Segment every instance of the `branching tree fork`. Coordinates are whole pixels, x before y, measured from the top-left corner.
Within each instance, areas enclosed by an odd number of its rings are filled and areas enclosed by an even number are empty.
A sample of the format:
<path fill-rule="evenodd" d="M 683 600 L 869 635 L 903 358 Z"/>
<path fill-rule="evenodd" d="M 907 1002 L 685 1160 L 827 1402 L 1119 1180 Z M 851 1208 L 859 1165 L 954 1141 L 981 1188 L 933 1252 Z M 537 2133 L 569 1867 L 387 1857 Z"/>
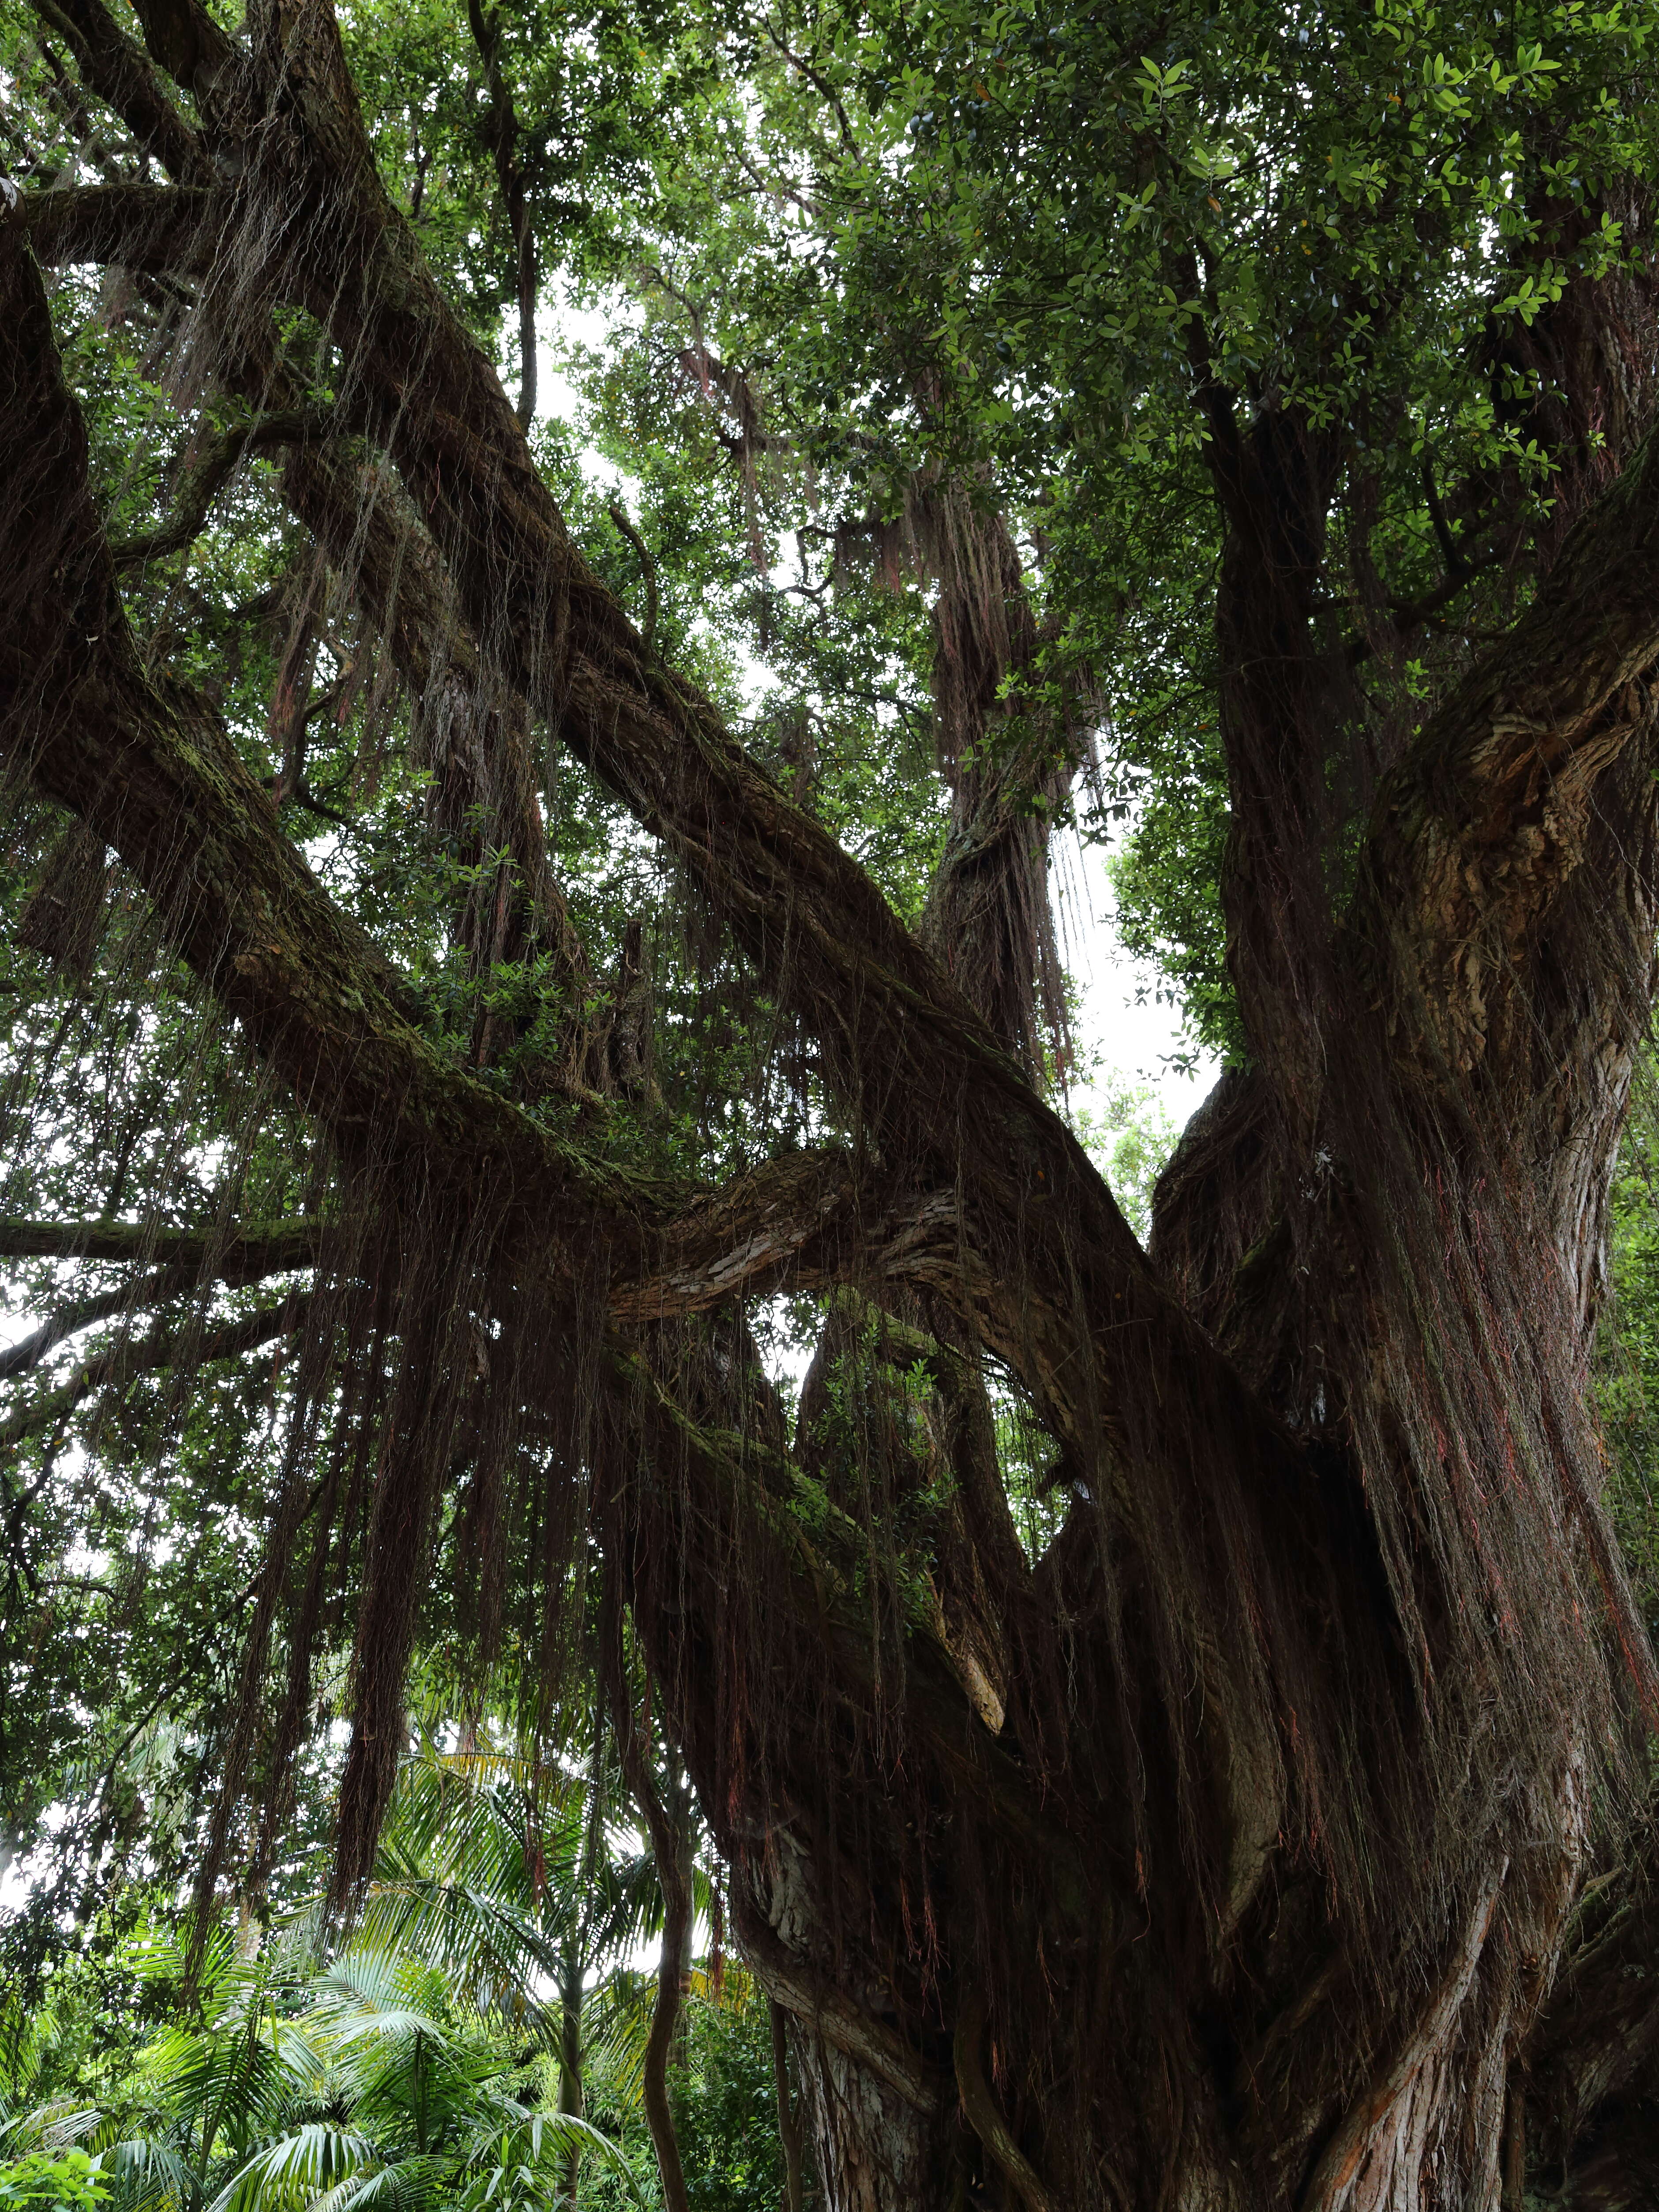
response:
<path fill-rule="evenodd" d="M 1604 1211 L 1634 1054 L 1649 1013 L 1659 900 L 1659 447 L 1641 405 L 1597 406 L 1596 466 L 1565 459 L 1559 544 L 1533 603 L 1421 727 L 1379 757 L 1355 758 L 1367 828 L 1345 880 L 1325 760 L 1361 658 L 1316 647 L 1335 435 L 1291 406 L 1245 416 L 1200 344 L 1194 380 L 1227 540 L 1217 620 L 1232 834 L 1225 886 L 1231 960 L 1252 1059 L 1224 1078 L 1161 1184 L 1150 1254 L 1041 1094 L 1029 995 L 1003 987 L 1050 943 L 1009 791 L 953 761 L 961 831 L 946 870 L 1006 839 L 1016 862 L 936 889 L 933 923 L 913 935 L 866 875 L 640 634 L 574 544 L 523 434 L 532 395 L 534 242 L 514 214 L 526 309 L 517 413 L 377 175 L 328 0 L 255 5 L 233 40 L 192 0 L 140 0 L 144 48 L 96 0 L 40 0 L 88 94 L 173 181 L 8 193 L 0 227 L 0 741 L 10 774 L 71 813 L 143 890 L 171 952 L 326 1137 L 340 1193 L 327 1220 L 149 1236 L 101 1224 L 0 1224 L 0 1250 L 119 1258 L 157 1307 L 206 1281 L 277 1284 L 234 1343 L 168 1322 L 62 1387 L 84 1395 L 128 1363 L 231 1357 L 242 1344 L 296 1339 L 293 1462 L 256 1611 L 247 1696 L 257 1701 L 276 1623 L 293 1623 L 274 1773 L 294 1759 L 333 1518 L 363 1527 L 337 1900 L 367 1872 L 400 1746 L 404 1679 L 441 1528 L 464 1530 L 462 1575 L 485 1660 L 500 1636 L 501 1532 L 532 1469 L 550 1595 L 591 1536 L 729 1872 L 737 1934 L 758 1982 L 788 2021 L 817 2172 L 836 2212 L 965 2203 L 1047 2207 L 1489 2206 L 1549 2160 L 1588 2202 L 1639 2203 L 1659 2000 L 1640 1767 L 1659 1682 L 1600 1504 L 1601 1455 L 1585 1378 Z M 500 860 L 453 925 L 481 969 L 548 949 L 565 992 L 563 1042 L 537 1073 L 492 1079 L 502 1046 L 486 1021 L 463 1061 L 439 1048 L 383 950 L 331 902 L 209 703 L 152 665 L 125 612 L 119 576 L 186 541 L 245 453 L 280 451 L 283 491 L 424 706 L 436 810 Z M 548 860 L 528 733 L 533 720 L 658 841 L 811 1047 L 845 1144 L 784 1157 L 712 1192 L 616 1164 L 580 1109 L 616 1091 L 603 994 Z M 41 267 L 100 260 L 191 286 L 198 374 L 243 411 L 148 544 L 109 544 Z M 822 1291 L 833 1317 L 820 1358 L 873 1330 L 929 1389 L 925 1444 L 871 1382 L 858 1468 L 837 1463 L 819 1428 L 788 1434 L 741 1319 L 746 1297 Z M 988 1362 L 1026 1394 L 1060 1452 L 1063 1525 L 1035 1561 L 1018 1541 L 999 1468 Z M 1000 526 L 959 520 L 939 652 L 955 665 L 966 736 L 999 688 L 951 624 L 975 584 L 1020 620 L 1017 562 Z M 949 1486 L 925 1571 L 871 1546 L 868 1491 Z M 276 317 L 302 309 L 340 364 L 326 410 L 284 355 Z M 209 1893 L 251 1775 L 252 1723 L 234 1741 Z M 1607 303 L 1588 283 L 1559 302 L 1559 332 Z M 1585 1892 L 1589 1856 L 1617 1829 L 1611 1877 Z M 512 106 L 495 72 L 495 113 L 509 183 Z M 961 931 L 1017 951 L 951 958 Z"/>

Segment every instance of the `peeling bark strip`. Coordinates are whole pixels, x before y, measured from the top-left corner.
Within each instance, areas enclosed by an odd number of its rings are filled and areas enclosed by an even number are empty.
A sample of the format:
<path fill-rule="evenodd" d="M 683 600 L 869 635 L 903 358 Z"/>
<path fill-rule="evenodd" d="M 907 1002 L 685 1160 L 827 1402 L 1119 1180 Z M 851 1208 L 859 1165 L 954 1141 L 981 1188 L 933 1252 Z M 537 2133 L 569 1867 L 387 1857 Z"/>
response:
<path fill-rule="evenodd" d="M 1536 599 L 1515 627 L 1434 714 L 1379 798 L 1351 927 L 1357 939 L 1386 948 L 1383 981 L 1390 1023 L 1428 1080 L 1442 1085 L 1468 1076 L 1489 1054 L 1505 1060 L 1523 1041 L 1515 1031 L 1535 1019 L 1531 934 L 1540 917 L 1585 857 L 1596 789 L 1629 744 L 1652 728 L 1651 684 L 1659 667 L 1659 434 L 1650 434 L 1620 478 L 1571 531 Z"/>
<path fill-rule="evenodd" d="M 1019 2149 L 995 2103 L 984 2074 L 979 2049 L 986 2029 L 984 2001 L 969 1994 L 963 1999 L 955 2029 L 955 2071 L 963 2106 L 969 2122 L 1009 2185 L 1030 2212 L 1051 2212 L 1052 2198 L 1031 2165 Z"/>
<path fill-rule="evenodd" d="M 1491 1926 L 1508 1869 L 1507 1862 L 1496 1869 L 1475 1906 L 1466 1935 L 1441 1986 L 1435 1991 L 1418 2027 L 1392 2057 L 1382 2075 L 1350 2112 L 1322 2154 L 1310 2181 L 1304 2201 L 1304 2212 L 1337 2212 L 1354 2197 L 1363 2162 L 1371 2154 L 1377 2133 L 1407 2099 L 1424 2068 L 1439 2059 L 1470 1988 Z"/>

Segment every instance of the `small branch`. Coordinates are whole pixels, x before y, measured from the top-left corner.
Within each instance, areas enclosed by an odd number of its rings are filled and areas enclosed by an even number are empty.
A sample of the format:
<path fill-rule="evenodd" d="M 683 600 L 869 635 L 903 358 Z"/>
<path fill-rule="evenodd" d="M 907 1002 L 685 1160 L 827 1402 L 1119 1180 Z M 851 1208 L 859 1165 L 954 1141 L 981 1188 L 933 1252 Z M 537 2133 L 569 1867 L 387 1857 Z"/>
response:
<path fill-rule="evenodd" d="M 653 282 L 684 310 L 690 320 L 695 343 L 701 346 L 702 341 L 702 319 L 701 311 L 696 303 L 671 281 L 658 264 L 641 264 L 638 273 L 646 279 Z"/>
<path fill-rule="evenodd" d="M 1243 442 L 1237 417 L 1235 391 L 1218 376 L 1210 345 L 1206 317 L 1194 315 L 1184 325 L 1184 342 L 1194 380 L 1194 398 L 1210 434 L 1209 468 L 1225 513 L 1235 528 L 1247 520 L 1243 478 Z M 1212 315 L 1216 310 L 1214 289 L 1207 262 L 1201 274 L 1196 254 L 1182 255 L 1177 269 L 1181 284 L 1188 298 L 1202 298 Z"/>
<path fill-rule="evenodd" d="M 241 460 L 249 453 L 302 443 L 327 434 L 331 426 L 327 417 L 296 411 L 268 415 L 224 434 L 203 448 L 182 485 L 178 506 L 171 520 L 161 528 L 111 545 L 111 556 L 118 571 L 185 550 L 203 531 L 210 507 Z"/>
<path fill-rule="evenodd" d="M 161 1304 L 193 1286 L 195 1275 L 185 1271 L 163 1270 L 137 1285 L 128 1285 L 61 1309 L 27 1337 L 0 1352 L 0 1382 L 32 1371 L 60 1344 L 83 1329 L 121 1313 Z"/>
<path fill-rule="evenodd" d="M 198 1332 L 190 1326 L 158 1328 L 139 1341 L 100 1352 L 89 1357 L 65 1382 L 0 1422 L 0 1450 L 9 1449 L 28 1436 L 62 1424 L 94 1390 L 103 1388 L 118 1390 L 143 1374 L 170 1365 L 182 1354 L 197 1368 L 242 1355 L 297 1328 L 310 1299 L 307 1294 L 285 1299 L 278 1305 L 212 1331 Z"/>
<path fill-rule="evenodd" d="M 1395 632 L 1402 636 L 1435 618 L 1455 600 L 1470 583 L 1501 565 L 1512 550 L 1515 540 L 1511 538 L 1467 556 L 1459 555 L 1459 569 L 1416 599 L 1390 603 L 1389 620 Z M 1347 665 L 1355 666 L 1370 656 L 1375 648 L 1371 638 L 1358 634 L 1348 641 L 1343 649 Z"/>
<path fill-rule="evenodd" d="M 1422 458 L 1421 472 L 1424 492 L 1432 526 L 1444 561 L 1449 581 L 1461 581 L 1468 573 L 1468 564 L 1453 536 L 1436 487 L 1431 456 L 1425 447 Z"/>
<path fill-rule="evenodd" d="M 283 1231 L 269 1240 L 239 1240 L 215 1265 L 204 1267 L 198 1257 L 191 1255 L 159 1268 L 138 1283 L 129 1281 L 112 1290 L 60 1309 L 29 1336 L 0 1352 L 0 1382 L 32 1371 L 71 1335 L 124 1312 L 136 1312 L 167 1304 L 216 1279 L 239 1286 L 272 1273 L 289 1272 L 316 1257 L 315 1249 L 304 1261 L 294 1259 L 291 1232 Z M 43 1229 L 53 1224 L 0 1224 L 0 1249 L 8 1226 Z M 295 1233 L 305 1234 L 310 1224 L 299 1224 Z M 262 1241 L 273 1249 L 259 1250 Z"/>
<path fill-rule="evenodd" d="M 820 72 L 810 63 L 789 49 L 769 25 L 766 27 L 767 35 L 779 53 L 817 90 L 836 116 L 844 149 L 854 160 L 862 160 L 862 154 L 845 109 L 839 97 Z"/>
<path fill-rule="evenodd" d="M 210 173 L 198 137 L 171 98 L 144 49 L 119 27 L 99 0 L 34 0 L 36 14 L 70 46 L 83 83 L 124 119 L 137 140 L 172 176 L 188 182 L 204 179 Z"/>
<path fill-rule="evenodd" d="M 1462 592 L 1477 571 L 1470 568 L 1459 574 L 1448 577 L 1418 599 L 1403 603 L 1391 609 L 1390 623 L 1396 634 L 1403 637 L 1415 629 L 1432 621 Z M 1371 637 L 1360 634 L 1350 638 L 1344 648 L 1344 658 L 1350 667 L 1358 665 L 1370 656 L 1375 649 Z"/>
<path fill-rule="evenodd" d="M 516 284 L 520 346 L 520 380 L 519 398 L 515 411 L 522 428 L 530 429 L 537 407 L 538 365 L 535 319 L 538 284 L 538 268 L 534 228 L 531 221 L 526 196 L 520 186 L 509 213 L 516 234 Z"/>
<path fill-rule="evenodd" d="M 277 805 L 304 780 L 309 700 L 319 640 L 319 631 L 327 580 L 326 563 L 319 552 L 296 597 L 267 715 L 266 738 L 277 755 L 279 767 L 270 788 Z"/>
<path fill-rule="evenodd" d="M 767 196 L 786 198 L 812 220 L 822 220 L 822 209 L 805 198 L 793 186 L 767 174 L 756 166 L 739 145 L 733 149 L 738 163 Z"/>
<path fill-rule="evenodd" d="M 520 324 L 520 389 L 515 412 L 521 428 L 528 430 L 536 412 L 538 367 L 535 321 L 538 270 L 534 230 L 529 207 L 527 170 L 518 152 L 522 131 L 500 64 L 500 30 L 495 14 L 486 15 L 480 0 L 466 0 L 469 25 L 486 70 L 486 85 L 491 105 L 483 132 L 493 155 L 501 201 L 515 252 L 515 289 Z"/>
<path fill-rule="evenodd" d="M 647 599 L 647 610 L 642 635 L 647 652 L 654 652 L 659 609 L 657 572 L 654 559 L 641 536 L 629 520 L 619 504 L 611 503 L 606 511 L 618 530 L 634 548 L 641 565 Z"/>
<path fill-rule="evenodd" d="M 83 162 L 90 162 L 108 182 L 118 181 L 121 173 L 116 158 L 95 125 L 76 84 L 49 43 L 43 37 L 37 41 L 37 49 L 52 80 L 52 91 L 47 94 L 47 105 L 55 108 L 74 139 L 74 149 L 57 175 L 72 183 Z"/>
<path fill-rule="evenodd" d="M 286 801 L 301 805 L 307 811 L 346 830 L 354 830 L 357 826 L 349 817 L 319 797 L 305 781 L 298 780 L 282 795 Z"/>
<path fill-rule="evenodd" d="M 743 1955 L 760 1987 L 803 2024 L 804 2030 L 844 2052 L 894 2090 L 915 2111 L 930 2118 L 941 2110 L 946 2086 L 927 2061 L 890 2026 L 862 2008 L 800 1954 L 786 1949 L 765 1920 L 744 1901 L 740 1887 L 732 1899 Z"/>

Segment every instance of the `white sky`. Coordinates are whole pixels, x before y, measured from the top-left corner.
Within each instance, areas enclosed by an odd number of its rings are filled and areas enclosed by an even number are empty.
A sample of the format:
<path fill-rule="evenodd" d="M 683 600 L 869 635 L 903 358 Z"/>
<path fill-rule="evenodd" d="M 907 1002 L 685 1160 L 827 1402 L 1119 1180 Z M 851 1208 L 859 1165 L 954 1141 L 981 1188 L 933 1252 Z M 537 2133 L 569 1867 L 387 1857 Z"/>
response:
<path fill-rule="evenodd" d="M 1185 1074 L 1166 1064 L 1182 1043 L 1177 1010 L 1156 1000 L 1157 973 L 1126 953 L 1116 935 L 1104 851 L 1097 845 L 1085 845 L 1069 831 L 1057 842 L 1051 879 L 1060 936 L 1061 956 L 1079 991 L 1079 1047 L 1085 1068 L 1091 1052 L 1100 1054 L 1102 1078 L 1114 1074 L 1152 1087 L 1176 1127 L 1182 1127 L 1213 1085 L 1220 1063 L 1206 1054 L 1197 1073 Z M 1069 1090 L 1073 1106 L 1088 1106 L 1100 1085 L 1074 1080 Z"/>

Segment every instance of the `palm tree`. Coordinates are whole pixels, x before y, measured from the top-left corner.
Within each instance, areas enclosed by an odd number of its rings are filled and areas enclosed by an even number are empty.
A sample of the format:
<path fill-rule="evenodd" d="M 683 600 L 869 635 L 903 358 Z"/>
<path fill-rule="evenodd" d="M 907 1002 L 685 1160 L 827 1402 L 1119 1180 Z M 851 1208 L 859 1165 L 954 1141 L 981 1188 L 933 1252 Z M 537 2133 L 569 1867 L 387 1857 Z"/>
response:
<path fill-rule="evenodd" d="M 643 2211 L 644 2201 L 624 2155 L 577 2115 L 543 2112 L 524 2094 L 526 2067 L 489 2038 L 456 2024 L 453 1991 L 443 1972 L 413 1957 L 362 1942 L 310 1981 L 304 2014 L 287 2030 L 283 2057 L 292 2099 L 288 2126 L 251 2153 L 221 2185 L 207 2212 L 395 2212 L 441 2205 L 466 2212 L 544 2212 L 561 2197 L 563 2163 L 574 2148 L 592 2151 L 611 2163 Z"/>
<path fill-rule="evenodd" d="M 662 1895 L 654 1855 L 621 1826 L 629 1802 L 597 1747 L 582 1773 L 520 1740 L 500 1743 L 476 1725 L 453 1747 L 428 1725 L 405 1760 L 359 1918 L 360 1941 L 422 1959 L 442 1972 L 479 2014 L 507 2031 L 540 2037 L 557 2053 L 559 2112 L 580 2116 L 588 2057 L 599 2054 L 613 2090 L 639 2093 L 648 2026 L 648 2005 L 626 1962 L 662 1927 Z M 572 2137 L 564 2192 L 574 2202 L 582 2140 Z"/>
<path fill-rule="evenodd" d="M 291 1936 L 249 1958 L 222 1927 L 213 1931 L 194 1963 L 173 1933 L 152 1931 L 129 1946 L 125 1962 L 141 1982 L 164 1991 L 185 1990 L 193 1964 L 196 2018 L 167 2027 L 143 2048 L 137 2066 L 100 2105 L 71 2109 L 45 2102 L 8 2120 L 5 2148 L 16 2151 L 78 2142 L 88 2150 L 113 2212 L 547 2212 L 562 2196 L 562 2170 L 574 2149 L 604 2158 L 643 2212 L 645 2203 L 624 2154 L 579 2116 L 541 2110 L 538 2100 L 545 2043 L 533 2030 L 507 2039 L 442 1967 L 367 1934 L 319 1969 Z"/>
<path fill-rule="evenodd" d="M 585 2072 L 595 2062 L 621 2107 L 661 2103 L 660 1974 L 638 1971 L 643 1947 L 666 1933 L 659 1854 L 628 1825 L 640 1790 L 603 1760 L 601 1736 L 585 1770 L 477 1722 L 454 1742 L 435 1721 L 416 1729 L 347 1949 L 331 1957 L 326 1900 L 316 1897 L 249 1950 L 227 1924 L 214 1928 L 194 1958 L 180 1935 L 156 1927 L 125 1945 L 121 1962 L 149 2006 L 179 2014 L 95 2104 L 29 2096 L 42 2065 L 13 2065 L 13 2116 L 0 2109 L 0 2151 L 77 2142 L 92 2150 L 117 2212 L 337 2212 L 384 2203 L 574 2203 L 581 2156 L 589 2151 L 612 2165 L 631 2194 L 635 2178 L 611 2142 L 582 2119 Z M 692 1914 L 709 1907 L 707 1877 L 683 1865 Z M 29 2016 L 30 2045 L 50 2043 L 48 2013 Z M 542 2077 L 556 2071 L 556 2108 L 543 2107 Z M 661 2112 L 652 2126 L 660 2160 Z"/>

